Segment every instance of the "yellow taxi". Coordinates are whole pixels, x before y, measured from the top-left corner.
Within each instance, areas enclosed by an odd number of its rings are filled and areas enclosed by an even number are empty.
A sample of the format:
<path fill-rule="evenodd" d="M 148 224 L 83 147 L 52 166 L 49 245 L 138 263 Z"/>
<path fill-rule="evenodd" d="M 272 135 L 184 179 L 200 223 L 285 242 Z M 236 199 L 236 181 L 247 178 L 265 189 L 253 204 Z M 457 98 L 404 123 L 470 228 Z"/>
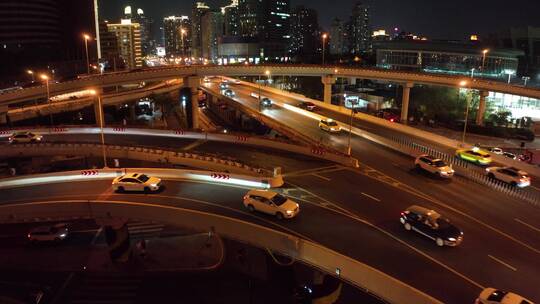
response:
<path fill-rule="evenodd" d="M 456 157 L 457 157 L 463 160 L 481 165 L 487 165 L 491 163 L 492 161 L 491 155 L 487 152 L 476 147 L 474 147 L 470 149 L 461 149 L 456 151 Z"/>

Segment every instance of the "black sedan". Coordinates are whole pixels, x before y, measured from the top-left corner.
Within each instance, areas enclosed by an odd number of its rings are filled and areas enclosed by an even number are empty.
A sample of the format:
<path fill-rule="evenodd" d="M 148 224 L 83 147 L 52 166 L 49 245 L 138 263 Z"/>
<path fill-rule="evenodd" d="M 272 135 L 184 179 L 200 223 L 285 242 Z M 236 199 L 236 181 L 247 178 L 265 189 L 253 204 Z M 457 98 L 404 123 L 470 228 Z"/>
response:
<path fill-rule="evenodd" d="M 413 205 L 401 213 L 400 221 L 407 231 L 414 231 L 435 241 L 438 246 L 457 246 L 463 241 L 463 232 L 458 228 L 451 224 L 449 220 L 443 217 L 435 211 L 419 206 Z"/>

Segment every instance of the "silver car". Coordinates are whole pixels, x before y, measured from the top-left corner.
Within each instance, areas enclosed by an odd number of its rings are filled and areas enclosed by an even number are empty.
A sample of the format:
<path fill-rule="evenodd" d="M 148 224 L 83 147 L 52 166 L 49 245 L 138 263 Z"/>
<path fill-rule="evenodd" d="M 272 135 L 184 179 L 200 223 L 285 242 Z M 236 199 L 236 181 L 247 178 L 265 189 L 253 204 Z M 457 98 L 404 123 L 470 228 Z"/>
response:
<path fill-rule="evenodd" d="M 450 178 L 454 175 L 455 171 L 447 163 L 442 160 L 426 154 L 425 155 L 421 155 L 416 158 L 415 162 L 415 166 L 417 169 L 421 169 L 433 174 L 437 175 L 443 178 Z"/>
<path fill-rule="evenodd" d="M 67 224 L 64 223 L 54 224 L 55 225 L 43 226 L 37 227 L 30 230 L 27 236 L 28 240 L 33 243 L 42 242 L 59 242 L 65 240 L 69 234 L 69 230 Z"/>

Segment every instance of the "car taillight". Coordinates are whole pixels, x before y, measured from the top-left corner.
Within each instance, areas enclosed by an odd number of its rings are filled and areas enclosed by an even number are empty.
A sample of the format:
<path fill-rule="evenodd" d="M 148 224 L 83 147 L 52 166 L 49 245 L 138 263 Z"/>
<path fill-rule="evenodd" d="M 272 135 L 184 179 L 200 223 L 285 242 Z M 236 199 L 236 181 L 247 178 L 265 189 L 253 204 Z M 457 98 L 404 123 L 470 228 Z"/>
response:
<path fill-rule="evenodd" d="M 405 213 L 403 212 L 399 213 L 402 215 L 400 216 L 405 216 Z"/>
<path fill-rule="evenodd" d="M 247 195 L 242 198 L 245 200 L 247 200 L 249 197 Z"/>
<path fill-rule="evenodd" d="M 30 233 L 26 236 L 29 238 L 31 238 L 31 234 Z"/>

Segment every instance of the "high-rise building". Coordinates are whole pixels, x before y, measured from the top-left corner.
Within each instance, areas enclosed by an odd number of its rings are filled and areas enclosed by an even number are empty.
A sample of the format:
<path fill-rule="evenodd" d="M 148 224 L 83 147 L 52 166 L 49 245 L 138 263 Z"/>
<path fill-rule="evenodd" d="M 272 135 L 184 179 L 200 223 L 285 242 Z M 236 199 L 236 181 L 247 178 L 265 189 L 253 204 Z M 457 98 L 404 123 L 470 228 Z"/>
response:
<path fill-rule="evenodd" d="M 43 69 L 49 67 L 50 73 L 69 75 L 86 71 L 86 58 L 82 33 L 86 33 L 94 37 L 96 32 L 94 4 L 94 0 L 82 0 L 78 1 L 64 0 L 1 0 L 0 8 L 0 76 L 11 76 L 26 75 L 26 69 Z M 89 57 L 94 63 L 97 58 L 96 43 L 89 43 Z M 78 14 L 73 14 L 74 10 Z"/>
<path fill-rule="evenodd" d="M 293 11 L 291 15 L 291 29 L 290 52 L 291 56 L 297 61 L 306 62 L 312 62 L 316 54 L 321 52 L 321 43 L 317 12 L 315 10 L 307 8 L 303 6 L 297 6 Z"/>
<path fill-rule="evenodd" d="M 202 39 L 201 20 L 203 15 L 211 9 L 205 2 L 196 2 L 193 7 L 192 12 L 192 29 L 191 33 L 192 47 L 192 57 L 198 58 L 202 56 Z"/>
<path fill-rule="evenodd" d="M 153 19 L 145 15 L 143 10 L 139 8 L 135 14 L 130 14 L 130 17 L 125 19 L 131 19 L 133 23 L 137 23 L 140 25 L 141 37 L 142 54 L 145 56 L 153 54 L 155 51 L 156 43 L 152 36 Z"/>
<path fill-rule="evenodd" d="M 259 38 L 263 48 L 264 57 L 271 61 L 284 61 L 288 56 L 288 47 L 290 39 L 290 0 L 280 0 L 276 1 L 272 0 L 259 1 L 259 4 L 262 8 L 262 19 L 259 26 Z"/>
<path fill-rule="evenodd" d="M 192 27 L 191 22 L 188 16 L 168 16 L 170 17 L 165 17 L 163 21 L 164 25 L 163 29 L 165 49 L 167 55 L 182 56 L 191 56 L 191 44 L 192 46 L 191 35 Z"/>
<path fill-rule="evenodd" d="M 218 39 L 223 36 L 223 14 L 219 11 L 211 11 L 204 13 L 201 19 L 202 46 L 202 57 L 211 61 L 214 62 L 217 60 L 218 54 Z"/>
<path fill-rule="evenodd" d="M 261 4 L 263 0 L 238 0 L 239 35 L 245 37 L 259 37 L 260 28 L 262 21 L 262 14 L 263 8 Z"/>
<path fill-rule="evenodd" d="M 369 5 L 358 2 L 353 6 L 352 15 L 350 21 L 350 51 L 354 54 L 358 54 L 368 52 L 372 50 L 371 41 L 371 35 L 372 33 L 370 25 L 370 9 Z"/>
<path fill-rule="evenodd" d="M 221 8 L 221 13 L 223 14 L 224 26 L 224 36 L 240 36 L 240 30 L 239 11 L 238 7 L 240 2 L 237 0 L 232 0 L 231 4 L 228 5 Z"/>
<path fill-rule="evenodd" d="M 142 67 L 142 53 L 141 40 L 140 25 L 137 23 L 132 23 L 130 19 L 122 19 L 121 23 L 117 24 L 107 24 L 108 31 L 114 33 L 118 40 L 118 47 L 120 56 L 124 61 L 126 65 L 129 69 L 133 69 Z"/>
<path fill-rule="evenodd" d="M 122 69 L 123 67 L 120 56 L 118 41 L 116 34 L 108 30 L 107 22 L 100 22 L 99 26 L 100 36 L 101 44 L 100 42 L 101 51 L 101 55 L 102 63 L 106 64 L 105 68 L 111 70 L 115 71 L 118 69 Z"/>
<path fill-rule="evenodd" d="M 330 29 L 329 36 L 330 36 L 329 41 L 329 53 L 332 55 L 344 55 L 349 52 L 348 47 L 349 42 L 348 41 L 348 36 L 347 25 L 343 21 L 336 17 L 332 22 Z"/>

